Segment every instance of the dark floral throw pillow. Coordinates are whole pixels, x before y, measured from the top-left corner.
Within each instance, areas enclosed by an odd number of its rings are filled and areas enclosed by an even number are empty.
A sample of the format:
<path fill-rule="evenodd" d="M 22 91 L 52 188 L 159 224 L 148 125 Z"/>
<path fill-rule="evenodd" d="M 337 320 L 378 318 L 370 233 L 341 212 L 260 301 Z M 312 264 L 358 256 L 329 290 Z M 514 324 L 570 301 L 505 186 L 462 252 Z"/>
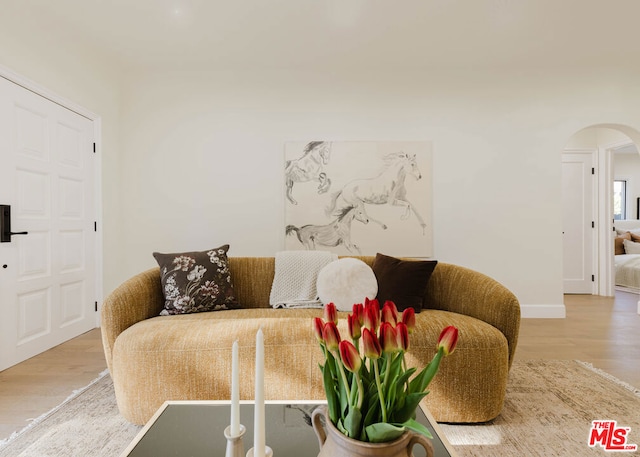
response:
<path fill-rule="evenodd" d="M 161 281 L 165 302 L 164 310 L 159 315 L 187 314 L 192 313 L 230 309 L 238 307 L 228 266 L 227 252 L 230 245 L 224 245 L 217 248 L 202 252 L 191 252 L 166 254 L 154 252 L 153 255 L 160 267 Z"/>

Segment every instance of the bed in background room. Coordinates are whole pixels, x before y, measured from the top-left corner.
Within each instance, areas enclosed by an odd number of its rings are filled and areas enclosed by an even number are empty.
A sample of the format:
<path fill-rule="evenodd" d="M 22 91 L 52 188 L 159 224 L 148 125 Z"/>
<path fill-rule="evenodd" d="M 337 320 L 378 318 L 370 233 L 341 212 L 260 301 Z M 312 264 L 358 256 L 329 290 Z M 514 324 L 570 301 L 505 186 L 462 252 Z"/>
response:
<path fill-rule="evenodd" d="M 640 294 L 640 220 L 616 220 L 615 225 L 617 235 L 614 241 L 615 263 L 615 283 L 616 289 L 627 291 Z"/>

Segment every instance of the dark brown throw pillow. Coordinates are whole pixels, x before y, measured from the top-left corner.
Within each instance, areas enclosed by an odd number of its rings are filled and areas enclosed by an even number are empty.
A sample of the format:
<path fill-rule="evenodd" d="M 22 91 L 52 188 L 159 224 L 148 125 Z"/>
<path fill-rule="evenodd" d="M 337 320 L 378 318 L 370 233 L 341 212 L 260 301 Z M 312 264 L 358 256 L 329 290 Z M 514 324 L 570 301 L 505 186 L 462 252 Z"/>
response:
<path fill-rule="evenodd" d="M 230 309 L 238 307 L 228 266 L 227 252 L 230 245 L 225 245 L 208 251 L 164 254 L 156 252 L 152 253 L 160 267 L 161 281 L 165 302 L 164 309 L 159 315 L 187 314 L 192 313 Z"/>
<path fill-rule="evenodd" d="M 420 312 L 423 306 L 423 300 L 429 280 L 437 264 L 436 260 L 423 261 L 403 260 L 377 253 L 372 268 L 378 282 L 378 291 L 377 298 L 382 306 L 387 299 L 395 303 L 400 312 L 411 306 L 416 312 Z"/>

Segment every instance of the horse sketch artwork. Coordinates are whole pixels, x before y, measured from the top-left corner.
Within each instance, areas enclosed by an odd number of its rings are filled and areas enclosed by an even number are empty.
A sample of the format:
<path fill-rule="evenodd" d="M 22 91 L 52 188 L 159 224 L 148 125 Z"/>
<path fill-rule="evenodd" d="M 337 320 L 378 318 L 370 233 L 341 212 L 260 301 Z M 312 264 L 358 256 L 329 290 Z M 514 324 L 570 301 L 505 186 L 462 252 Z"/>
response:
<path fill-rule="evenodd" d="M 323 141 L 289 143 L 285 144 L 285 209 L 284 240 L 286 249 L 328 250 L 343 255 L 374 255 L 378 252 L 405 257 L 430 257 L 432 253 L 432 143 L 427 141 L 389 141 L 385 142 L 363 141 Z M 299 185 L 295 187 L 295 199 L 292 192 L 294 183 L 317 182 L 318 186 Z M 321 158 L 320 149 L 327 148 L 326 161 Z"/>
<path fill-rule="evenodd" d="M 286 193 L 287 199 L 293 204 L 297 205 L 298 203 L 293 197 L 293 185 L 297 183 L 313 181 L 318 181 L 317 192 L 321 194 L 327 192 L 331 186 L 331 182 L 324 170 L 325 167 L 329 162 L 331 150 L 331 144 L 323 141 L 314 141 L 308 143 L 304 148 L 302 157 L 292 160 L 285 161 L 285 171 Z"/>
<path fill-rule="evenodd" d="M 309 250 L 315 250 L 318 246 L 327 247 L 336 247 L 342 245 L 351 253 L 357 254 L 361 254 L 360 248 L 351 241 L 351 224 L 354 219 L 364 224 L 368 224 L 369 220 L 362 205 L 360 206 L 347 206 L 339 210 L 337 218 L 325 225 L 313 225 L 309 224 L 299 228 L 293 225 L 287 225 L 285 230 L 287 235 L 295 234 L 297 238 L 304 247 Z"/>
<path fill-rule="evenodd" d="M 346 205 L 372 204 L 376 205 L 387 204 L 403 207 L 405 212 L 400 216 L 402 220 L 408 219 L 413 212 L 425 235 L 426 231 L 426 223 L 415 207 L 408 199 L 405 184 L 405 179 L 408 175 L 417 180 L 423 178 L 416 162 L 416 156 L 401 151 L 396 153 L 390 153 L 382 158 L 386 168 L 375 177 L 358 179 L 349 182 L 339 191 L 333 194 L 327 213 L 333 213 L 340 197 Z M 387 225 L 380 221 L 371 219 L 385 229 L 387 229 Z"/>

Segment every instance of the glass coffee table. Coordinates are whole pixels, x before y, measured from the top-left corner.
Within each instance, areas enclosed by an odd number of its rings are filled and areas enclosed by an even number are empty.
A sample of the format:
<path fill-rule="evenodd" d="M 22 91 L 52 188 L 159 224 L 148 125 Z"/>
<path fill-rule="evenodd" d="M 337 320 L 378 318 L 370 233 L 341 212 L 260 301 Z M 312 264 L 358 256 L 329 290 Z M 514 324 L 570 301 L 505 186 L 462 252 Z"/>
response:
<path fill-rule="evenodd" d="M 224 457 L 227 443 L 224 432 L 230 421 L 230 401 L 169 401 L 164 403 L 120 457 L 206 457 Z M 266 445 L 272 448 L 274 457 L 317 457 L 320 449 L 317 437 L 311 425 L 311 412 L 322 403 L 318 402 L 284 401 L 280 402 L 268 401 L 265 407 Z M 428 427 L 433 436 L 433 445 L 436 457 L 455 457 L 455 453 L 429 412 L 418 407 L 416 419 Z M 253 445 L 253 402 L 242 401 L 240 407 L 240 421 L 246 428 L 243 442 L 245 454 Z M 416 445 L 413 451 L 415 457 L 425 457 L 425 451 L 420 445 Z"/>

